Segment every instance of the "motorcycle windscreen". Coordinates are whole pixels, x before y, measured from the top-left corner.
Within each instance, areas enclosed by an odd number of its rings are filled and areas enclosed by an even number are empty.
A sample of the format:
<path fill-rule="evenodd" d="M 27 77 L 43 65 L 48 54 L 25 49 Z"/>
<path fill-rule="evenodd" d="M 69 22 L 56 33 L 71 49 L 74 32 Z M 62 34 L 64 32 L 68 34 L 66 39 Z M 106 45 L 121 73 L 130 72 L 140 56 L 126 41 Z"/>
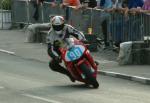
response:
<path fill-rule="evenodd" d="M 85 48 L 84 46 L 80 45 L 75 45 L 75 46 L 67 51 L 65 55 L 65 59 L 67 62 L 74 61 L 78 59 L 84 54 Z"/>

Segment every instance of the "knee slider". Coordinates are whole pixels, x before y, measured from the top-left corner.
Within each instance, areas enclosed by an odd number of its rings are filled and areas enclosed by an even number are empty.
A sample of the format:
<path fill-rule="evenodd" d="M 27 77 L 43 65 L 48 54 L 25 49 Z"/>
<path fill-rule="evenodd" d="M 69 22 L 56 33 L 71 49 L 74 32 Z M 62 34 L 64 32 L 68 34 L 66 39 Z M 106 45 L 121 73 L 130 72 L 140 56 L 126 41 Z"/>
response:
<path fill-rule="evenodd" d="M 54 71 L 57 71 L 57 64 L 56 63 L 50 62 L 49 65 L 50 69 Z"/>

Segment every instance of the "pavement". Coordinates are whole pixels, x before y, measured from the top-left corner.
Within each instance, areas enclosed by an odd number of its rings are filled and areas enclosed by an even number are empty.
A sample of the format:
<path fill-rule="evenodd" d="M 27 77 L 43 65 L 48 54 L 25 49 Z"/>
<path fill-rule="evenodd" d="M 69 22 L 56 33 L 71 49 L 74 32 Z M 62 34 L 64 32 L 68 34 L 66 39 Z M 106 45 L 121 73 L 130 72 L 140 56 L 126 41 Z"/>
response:
<path fill-rule="evenodd" d="M 99 72 L 101 75 L 105 75 L 123 79 L 129 80 L 150 85 L 150 65 L 123 65 L 125 66 L 118 65 L 117 60 L 118 53 L 115 52 L 111 50 L 105 49 L 107 50 L 102 50 L 100 48 L 98 52 L 93 52 L 91 53 L 95 60 L 96 60 L 100 63 L 99 66 Z M 46 44 L 40 43 L 26 43 L 27 33 L 23 30 L 17 29 L 19 30 L 0 30 L 0 52 L 1 52 L 16 56 L 26 59 L 32 60 L 40 62 L 45 62 L 48 66 L 49 58 L 47 54 L 47 49 Z"/>

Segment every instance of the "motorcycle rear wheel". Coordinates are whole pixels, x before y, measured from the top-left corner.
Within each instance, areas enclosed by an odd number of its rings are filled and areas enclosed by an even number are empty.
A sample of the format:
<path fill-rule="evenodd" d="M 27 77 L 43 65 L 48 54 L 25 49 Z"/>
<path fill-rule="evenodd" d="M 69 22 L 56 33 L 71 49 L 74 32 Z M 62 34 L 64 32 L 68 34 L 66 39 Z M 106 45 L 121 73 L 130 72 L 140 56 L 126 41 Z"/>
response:
<path fill-rule="evenodd" d="M 92 72 L 89 67 L 85 64 L 84 63 L 80 65 L 80 68 L 85 76 L 86 82 L 87 80 L 89 85 L 90 83 L 93 87 L 94 88 L 98 88 L 99 86 L 99 84 L 95 77 L 93 77 Z"/>

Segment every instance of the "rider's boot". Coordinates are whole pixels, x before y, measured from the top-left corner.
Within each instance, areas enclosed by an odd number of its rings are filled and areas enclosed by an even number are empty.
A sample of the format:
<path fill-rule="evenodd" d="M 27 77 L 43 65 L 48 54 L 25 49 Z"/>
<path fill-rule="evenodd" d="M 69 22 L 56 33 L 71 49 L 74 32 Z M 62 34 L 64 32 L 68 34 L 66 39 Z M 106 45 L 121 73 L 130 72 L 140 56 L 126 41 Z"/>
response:
<path fill-rule="evenodd" d="M 68 70 L 56 62 L 53 62 L 53 61 L 49 63 L 49 67 L 54 71 L 64 74 L 69 77 L 72 82 L 75 82 L 75 79 Z"/>

